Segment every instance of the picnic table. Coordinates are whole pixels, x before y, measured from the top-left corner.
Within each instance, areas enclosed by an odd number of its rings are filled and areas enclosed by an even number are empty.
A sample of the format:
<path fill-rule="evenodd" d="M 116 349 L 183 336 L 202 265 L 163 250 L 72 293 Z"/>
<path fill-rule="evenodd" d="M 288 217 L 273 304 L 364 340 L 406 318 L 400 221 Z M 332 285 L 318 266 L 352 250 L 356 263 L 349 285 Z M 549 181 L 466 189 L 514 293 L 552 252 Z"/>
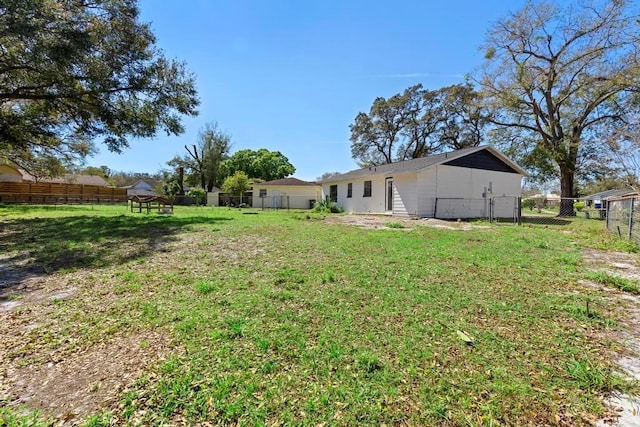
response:
<path fill-rule="evenodd" d="M 159 196 L 144 196 L 135 195 L 127 197 L 130 202 L 131 212 L 134 212 L 134 208 L 137 208 L 139 213 L 143 213 L 142 212 L 144 208 L 148 214 L 152 209 L 156 209 L 160 213 L 173 213 L 173 205 L 172 201 L 166 198 Z"/>

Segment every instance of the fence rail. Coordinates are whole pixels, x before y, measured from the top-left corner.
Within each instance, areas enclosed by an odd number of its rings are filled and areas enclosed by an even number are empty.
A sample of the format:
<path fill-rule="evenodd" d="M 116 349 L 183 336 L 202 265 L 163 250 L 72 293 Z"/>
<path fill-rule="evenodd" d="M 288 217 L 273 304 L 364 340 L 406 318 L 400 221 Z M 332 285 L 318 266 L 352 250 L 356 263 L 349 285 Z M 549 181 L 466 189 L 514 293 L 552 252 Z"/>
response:
<path fill-rule="evenodd" d="M 89 203 L 125 203 L 127 198 L 126 189 L 111 187 L 104 187 L 89 185 L 54 183 L 34 183 L 12 182 L 0 182 L 0 203 L 13 203 L 54 204 Z"/>

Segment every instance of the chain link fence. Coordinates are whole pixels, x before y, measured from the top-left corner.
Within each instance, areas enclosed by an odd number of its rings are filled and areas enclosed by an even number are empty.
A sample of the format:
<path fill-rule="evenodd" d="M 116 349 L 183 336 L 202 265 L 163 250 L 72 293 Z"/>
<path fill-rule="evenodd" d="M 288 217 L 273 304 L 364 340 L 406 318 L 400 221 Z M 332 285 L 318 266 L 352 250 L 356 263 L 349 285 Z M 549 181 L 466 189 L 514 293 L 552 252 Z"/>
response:
<path fill-rule="evenodd" d="M 485 219 L 490 221 L 520 223 L 520 198 L 516 196 L 495 196 L 484 198 L 437 198 L 435 202 L 434 217 L 438 219 Z"/>
<path fill-rule="evenodd" d="M 640 244 L 640 198 L 632 197 L 612 200 L 608 200 L 607 205 L 606 222 L 607 228 L 610 232 L 618 235 L 618 236 L 632 240 L 635 244 Z"/>

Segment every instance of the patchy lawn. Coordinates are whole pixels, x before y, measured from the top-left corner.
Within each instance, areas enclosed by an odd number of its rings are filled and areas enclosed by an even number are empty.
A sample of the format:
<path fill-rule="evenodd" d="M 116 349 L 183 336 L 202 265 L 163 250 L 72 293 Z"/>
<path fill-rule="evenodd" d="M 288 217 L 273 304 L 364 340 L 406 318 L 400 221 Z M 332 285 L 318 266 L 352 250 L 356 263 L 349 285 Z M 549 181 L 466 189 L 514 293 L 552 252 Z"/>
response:
<path fill-rule="evenodd" d="M 586 287 L 582 281 L 600 273 L 583 261 L 583 250 L 622 250 L 634 248 L 607 235 L 601 222 L 578 219 L 559 225 L 492 225 L 485 223 L 441 224 L 430 220 L 406 221 L 385 217 L 324 216 L 305 212 L 251 212 L 214 208 L 176 208 L 175 215 L 131 214 L 123 207 L 72 208 L 0 207 L 0 353 L 0 425 L 48 425 L 60 421 L 85 425 L 248 424 L 491 425 L 588 424 L 611 414 L 601 399 L 614 390 L 633 392 L 636 385 L 618 374 L 612 355 L 623 348 L 617 340 L 624 326 L 619 305 L 598 287 Z"/>

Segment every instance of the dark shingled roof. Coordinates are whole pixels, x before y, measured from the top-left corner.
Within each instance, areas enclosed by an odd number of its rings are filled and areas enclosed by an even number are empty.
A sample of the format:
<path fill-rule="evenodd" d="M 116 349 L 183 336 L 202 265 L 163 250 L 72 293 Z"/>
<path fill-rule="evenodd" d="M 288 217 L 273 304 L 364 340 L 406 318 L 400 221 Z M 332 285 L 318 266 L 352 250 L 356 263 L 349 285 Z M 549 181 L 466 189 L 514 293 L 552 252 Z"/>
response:
<path fill-rule="evenodd" d="M 303 181 L 293 177 L 288 177 L 290 178 L 285 178 L 276 180 L 259 183 L 253 184 L 256 186 L 318 186 L 318 183 L 312 182 Z"/>
<path fill-rule="evenodd" d="M 413 159 L 387 164 L 368 167 L 333 176 L 323 181 L 323 183 L 330 182 L 354 179 L 381 174 L 388 176 L 395 174 L 417 171 L 458 158 L 486 149 L 504 161 L 515 170 L 522 174 L 527 175 L 525 171 L 496 150 L 489 146 L 481 146 L 477 147 L 472 147 L 425 157 Z"/>

